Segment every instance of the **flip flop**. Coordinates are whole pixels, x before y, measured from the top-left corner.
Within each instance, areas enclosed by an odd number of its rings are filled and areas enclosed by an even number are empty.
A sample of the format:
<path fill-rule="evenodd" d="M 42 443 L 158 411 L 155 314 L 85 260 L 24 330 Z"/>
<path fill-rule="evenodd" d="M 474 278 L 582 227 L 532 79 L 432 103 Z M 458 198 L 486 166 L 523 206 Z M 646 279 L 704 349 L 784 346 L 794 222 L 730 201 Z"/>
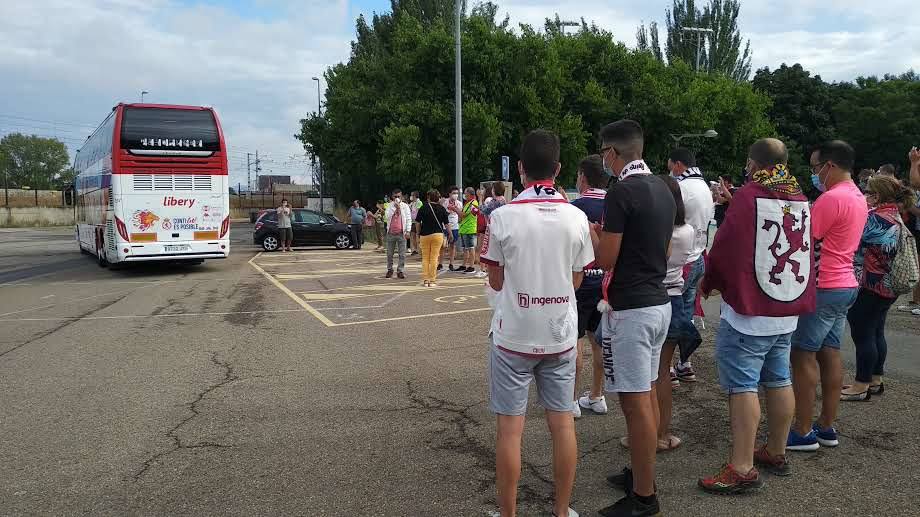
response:
<path fill-rule="evenodd" d="M 869 401 L 871 398 L 871 394 L 868 390 L 857 394 L 851 394 L 841 393 L 840 398 L 841 401 L 849 401 L 853 402 L 858 401 Z"/>
<path fill-rule="evenodd" d="M 680 447 L 682 443 L 681 439 L 673 435 L 669 435 L 663 440 L 659 439 L 657 449 L 659 452 L 663 452 L 672 451 Z"/>

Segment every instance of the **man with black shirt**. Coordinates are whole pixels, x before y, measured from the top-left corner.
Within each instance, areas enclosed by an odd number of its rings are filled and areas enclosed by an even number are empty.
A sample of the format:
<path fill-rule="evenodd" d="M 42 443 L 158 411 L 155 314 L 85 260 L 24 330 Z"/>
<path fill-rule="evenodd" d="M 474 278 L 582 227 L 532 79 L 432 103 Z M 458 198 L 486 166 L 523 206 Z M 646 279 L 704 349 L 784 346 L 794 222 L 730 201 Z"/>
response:
<path fill-rule="evenodd" d="M 595 241 L 597 266 L 614 272 L 606 295 L 612 310 L 603 316 L 601 325 L 605 367 L 609 391 L 618 393 L 621 407 L 626 418 L 632 468 L 607 480 L 623 487 L 628 495 L 615 504 L 599 511 L 601 515 L 638 517 L 658 515 L 660 511 L 655 485 L 655 459 L 657 444 L 658 409 L 656 389 L 661 349 L 666 338 L 671 316 L 670 298 L 663 283 L 666 275 L 669 250 L 676 210 L 674 198 L 665 182 L 653 175 L 643 159 L 644 135 L 640 124 L 630 120 L 620 120 L 601 129 L 603 162 L 608 173 L 620 179 L 607 193 L 603 231 L 598 235 L 596 225 L 591 238 Z"/>

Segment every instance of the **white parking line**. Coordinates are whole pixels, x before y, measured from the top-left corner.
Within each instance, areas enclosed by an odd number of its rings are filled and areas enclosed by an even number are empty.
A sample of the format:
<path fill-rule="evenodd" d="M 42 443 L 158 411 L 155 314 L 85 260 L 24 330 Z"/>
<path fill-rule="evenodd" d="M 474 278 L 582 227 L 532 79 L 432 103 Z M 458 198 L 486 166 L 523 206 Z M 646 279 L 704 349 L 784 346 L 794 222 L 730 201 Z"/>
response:
<path fill-rule="evenodd" d="M 79 317 L 36 318 L 20 318 L 0 319 L 0 323 L 24 322 L 65 321 L 88 320 L 107 320 L 130 319 L 164 318 L 183 317 L 194 317 L 217 316 L 257 314 L 285 313 L 298 312 L 307 312 L 302 309 L 283 309 L 281 310 L 247 311 L 214 312 L 184 313 L 137 315 L 95 316 Z"/>

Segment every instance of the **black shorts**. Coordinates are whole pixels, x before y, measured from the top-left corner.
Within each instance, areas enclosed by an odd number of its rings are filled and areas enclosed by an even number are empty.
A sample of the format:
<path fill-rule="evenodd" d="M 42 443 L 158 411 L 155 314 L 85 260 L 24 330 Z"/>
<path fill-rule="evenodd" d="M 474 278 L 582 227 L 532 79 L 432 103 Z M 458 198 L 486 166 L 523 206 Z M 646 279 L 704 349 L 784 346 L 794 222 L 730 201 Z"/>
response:
<path fill-rule="evenodd" d="M 596 332 L 599 326 L 601 319 L 601 313 L 597 310 L 597 306 L 602 297 L 599 289 L 584 293 L 579 291 L 576 292 L 576 297 L 578 317 L 578 339 L 583 338 L 587 331 Z"/>

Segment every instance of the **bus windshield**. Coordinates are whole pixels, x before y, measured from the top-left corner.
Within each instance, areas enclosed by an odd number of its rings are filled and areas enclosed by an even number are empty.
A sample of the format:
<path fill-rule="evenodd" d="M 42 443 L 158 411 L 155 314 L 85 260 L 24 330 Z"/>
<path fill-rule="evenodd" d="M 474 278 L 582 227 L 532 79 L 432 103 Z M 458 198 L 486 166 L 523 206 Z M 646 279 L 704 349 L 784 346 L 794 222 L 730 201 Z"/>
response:
<path fill-rule="evenodd" d="M 163 155 L 207 156 L 221 149 L 216 122 L 210 110 L 194 110 L 155 108 L 128 108 L 124 111 L 121 132 L 121 148 L 127 150 L 133 154 Z"/>

